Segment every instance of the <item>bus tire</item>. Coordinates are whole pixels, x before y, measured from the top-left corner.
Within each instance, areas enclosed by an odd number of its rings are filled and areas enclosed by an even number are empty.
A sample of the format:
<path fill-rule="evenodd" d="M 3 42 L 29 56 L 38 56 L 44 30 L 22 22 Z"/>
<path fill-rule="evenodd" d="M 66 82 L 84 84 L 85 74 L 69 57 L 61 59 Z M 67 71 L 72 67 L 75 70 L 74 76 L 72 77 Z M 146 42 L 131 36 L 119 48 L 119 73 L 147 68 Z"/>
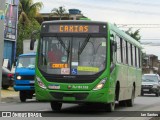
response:
<path fill-rule="evenodd" d="M 105 108 L 107 112 L 113 112 L 115 109 L 115 102 L 110 103 L 106 104 L 106 108 Z"/>
<path fill-rule="evenodd" d="M 125 107 L 126 105 L 126 101 L 124 99 L 123 101 L 119 101 L 119 106 Z"/>
<path fill-rule="evenodd" d="M 128 107 L 132 107 L 134 103 L 135 94 L 135 90 L 133 86 L 132 91 L 131 99 L 127 100 L 126 99 L 126 104 Z"/>
<path fill-rule="evenodd" d="M 105 108 L 106 106 L 106 111 L 109 112 L 113 112 L 115 109 L 115 105 L 116 97 L 116 93 L 115 91 L 114 101 L 110 103 L 106 104 Z"/>
<path fill-rule="evenodd" d="M 27 96 L 26 95 L 26 91 L 20 91 L 19 95 L 21 103 L 22 102 L 26 102 Z"/>
<path fill-rule="evenodd" d="M 60 111 L 62 106 L 62 103 L 56 102 L 52 102 L 50 104 L 53 112 L 54 111 Z"/>

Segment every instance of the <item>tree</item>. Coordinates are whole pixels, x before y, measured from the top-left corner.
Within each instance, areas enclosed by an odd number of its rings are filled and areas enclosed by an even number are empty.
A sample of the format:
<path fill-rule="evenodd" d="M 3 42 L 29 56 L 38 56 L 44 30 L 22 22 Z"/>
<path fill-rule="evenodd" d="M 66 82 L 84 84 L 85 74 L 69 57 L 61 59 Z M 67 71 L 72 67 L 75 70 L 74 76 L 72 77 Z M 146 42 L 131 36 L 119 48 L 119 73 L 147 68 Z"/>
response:
<path fill-rule="evenodd" d="M 18 26 L 17 43 L 16 53 L 17 57 L 18 55 L 23 53 L 23 40 L 28 39 L 30 39 L 30 36 L 33 30 L 38 30 L 40 29 L 40 25 L 35 18 L 40 15 L 39 12 L 43 5 L 42 2 L 39 2 L 33 3 L 33 0 L 20 0 L 19 3 L 19 13 Z"/>
<path fill-rule="evenodd" d="M 24 46 L 23 45 L 23 40 L 27 39 L 31 39 L 30 38 L 32 31 L 37 30 L 41 29 L 40 28 L 40 24 L 36 21 L 38 20 L 33 19 L 31 23 L 27 25 L 23 26 L 25 25 L 19 24 L 18 25 L 18 30 L 17 41 L 16 56 L 18 56 L 18 55 L 23 53 L 23 47 L 26 47 Z"/>
<path fill-rule="evenodd" d="M 61 20 L 63 16 L 65 16 L 69 17 L 69 15 L 66 11 L 66 9 L 62 6 L 58 7 L 60 8 L 53 8 L 51 12 L 51 16 L 55 16 L 53 15 L 59 16 L 60 20 Z"/>
<path fill-rule="evenodd" d="M 132 29 L 133 28 L 129 28 L 126 32 L 126 33 L 139 42 L 140 42 L 141 37 L 139 33 L 139 31 L 140 29 L 137 30 L 133 32 Z"/>
<path fill-rule="evenodd" d="M 43 5 L 43 4 L 44 3 L 40 2 L 33 3 L 33 0 L 20 0 L 19 3 L 19 23 L 26 24 L 30 23 L 32 19 L 38 17 L 36 16 L 40 16 L 39 12 Z"/>

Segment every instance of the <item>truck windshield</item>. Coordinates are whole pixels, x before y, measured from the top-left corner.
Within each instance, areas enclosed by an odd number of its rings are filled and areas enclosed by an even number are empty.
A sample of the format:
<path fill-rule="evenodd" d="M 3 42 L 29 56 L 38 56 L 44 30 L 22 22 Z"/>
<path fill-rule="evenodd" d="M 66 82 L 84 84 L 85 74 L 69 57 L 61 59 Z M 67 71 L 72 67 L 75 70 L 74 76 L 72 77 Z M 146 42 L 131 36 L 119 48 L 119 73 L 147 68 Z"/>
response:
<path fill-rule="evenodd" d="M 38 52 L 39 54 L 39 58 L 38 65 L 40 69 L 44 72 L 48 74 L 67 75 L 91 75 L 103 71 L 106 65 L 106 48 L 107 44 L 106 39 L 105 37 L 92 37 L 88 36 L 86 37 L 43 37 L 40 41 L 40 47 Z"/>
<path fill-rule="evenodd" d="M 19 57 L 17 65 L 17 68 L 35 68 L 35 56 L 23 56 Z"/>

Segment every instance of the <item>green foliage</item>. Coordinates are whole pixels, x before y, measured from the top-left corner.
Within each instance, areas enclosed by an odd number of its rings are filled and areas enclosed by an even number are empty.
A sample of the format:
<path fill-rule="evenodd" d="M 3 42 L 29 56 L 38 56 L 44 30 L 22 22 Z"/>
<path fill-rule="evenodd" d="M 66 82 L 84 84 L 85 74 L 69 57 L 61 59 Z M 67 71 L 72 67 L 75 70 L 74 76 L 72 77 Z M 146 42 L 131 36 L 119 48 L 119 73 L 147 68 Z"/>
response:
<path fill-rule="evenodd" d="M 33 0 L 20 0 L 19 5 L 19 22 L 23 24 L 29 24 L 31 21 L 31 19 L 36 18 L 38 16 L 40 16 L 39 12 L 43 5 L 43 4 L 44 3 L 40 2 L 33 3 Z"/>
<path fill-rule="evenodd" d="M 33 3 L 33 0 L 19 0 L 19 13 L 18 26 L 17 43 L 17 50 L 16 54 L 18 57 L 18 55 L 23 53 L 23 40 L 28 39 L 30 39 L 31 34 L 33 30 L 38 30 L 40 29 L 40 25 L 35 18 L 38 16 L 40 16 L 39 13 L 40 9 L 42 8 L 43 4 L 44 3 L 40 2 Z"/>
<path fill-rule="evenodd" d="M 60 17 L 60 21 L 61 20 L 63 16 L 68 17 L 69 17 L 69 15 L 66 10 L 63 6 L 58 7 L 60 8 L 53 8 L 51 12 L 51 15 L 49 16 L 54 16 L 55 15 Z"/>
<path fill-rule="evenodd" d="M 129 28 L 126 32 L 126 33 L 139 42 L 140 42 L 141 37 L 139 33 L 139 31 L 140 29 L 137 30 L 133 32 L 132 29 L 133 28 Z"/>
<path fill-rule="evenodd" d="M 17 50 L 16 54 L 18 57 L 18 55 L 23 53 L 23 46 L 24 48 L 23 44 L 23 40 L 28 39 L 30 39 L 31 34 L 33 30 L 39 30 L 40 28 L 40 24 L 34 19 L 31 20 L 32 22 L 26 25 L 21 24 L 23 23 L 18 23 L 18 31 L 17 46 Z"/>

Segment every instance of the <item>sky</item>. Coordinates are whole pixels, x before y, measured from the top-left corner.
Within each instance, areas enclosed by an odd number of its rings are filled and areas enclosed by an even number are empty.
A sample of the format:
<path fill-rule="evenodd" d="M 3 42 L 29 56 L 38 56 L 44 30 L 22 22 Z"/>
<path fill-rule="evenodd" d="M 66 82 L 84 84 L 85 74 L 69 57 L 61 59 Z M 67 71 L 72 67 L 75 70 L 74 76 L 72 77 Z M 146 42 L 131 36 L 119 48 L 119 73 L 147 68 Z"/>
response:
<path fill-rule="evenodd" d="M 127 30 L 131 26 L 133 31 L 140 29 L 141 41 L 143 44 L 143 51 L 147 53 L 148 54 L 153 54 L 157 55 L 160 60 L 160 0 L 154 0 L 154 2 L 151 0 L 32 0 L 35 2 L 42 2 L 44 6 L 40 12 L 43 13 L 50 13 L 53 8 L 57 8 L 60 6 L 64 6 L 66 10 L 75 8 L 80 10 L 84 16 L 96 21 L 104 21 L 117 24 L 119 25 L 119 28 L 123 30 Z"/>

